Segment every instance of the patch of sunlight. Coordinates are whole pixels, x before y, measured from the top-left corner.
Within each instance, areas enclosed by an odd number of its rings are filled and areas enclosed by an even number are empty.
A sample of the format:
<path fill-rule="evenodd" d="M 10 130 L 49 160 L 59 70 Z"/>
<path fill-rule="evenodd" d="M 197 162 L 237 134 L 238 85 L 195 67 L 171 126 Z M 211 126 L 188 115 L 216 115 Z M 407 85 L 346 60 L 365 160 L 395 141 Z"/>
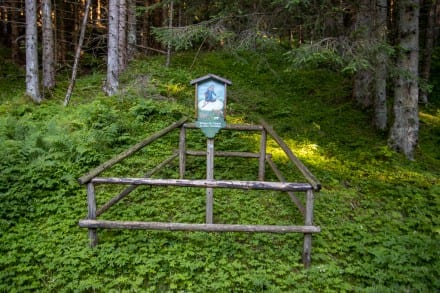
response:
<path fill-rule="evenodd" d="M 246 124 L 245 121 L 244 117 L 227 117 L 227 122 L 230 124 Z M 255 136 L 255 139 L 259 139 L 259 136 Z"/>
<path fill-rule="evenodd" d="M 329 158 L 323 154 L 321 149 L 318 144 L 307 142 L 305 142 L 291 148 L 294 153 L 298 158 L 304 162 L 310 163 L 316 166 L 324 165 L 330 163 L 330 161 L 334 161 L 330 158 Z"/>
<path fill-rule="evenodd" d="M 321 149 L 318 144 L 310 142 L 299 142 L 292 139 L 283 140 L 288 146 L 294 155 L 300 159 L 306 165 L 311 164 L 315 166 L 322 166 L 334 161 L 335 160 L 324 155 Z M 271 154 L 273 160 L 284 164 L 288 162 L 289 160 L 283 149 L 268 135 L 266 146 L 266 153 Z M 254 141 L 255 149 L 259 151 L 261 135 L 256 133 L 248 137 Z"/>
<path fill-rule="evenodd" d="M 438 110 L 437 115 L 432 115 L 427 113 L 421 112 L 419 114 L 421 120 L 425 123 L 430 124 L 434 126 L 440 126 L 440 110 L 439 112 Z"/>
<path fill-rule="evenodd" d="M 168 93 L 168 94 L 173 95 L 177 95 L 184 91 L 185 90 L 185 86 L 179 83 L 175 84 L 171 83 L 167 83 L 169 84 L 166 84 L 166 89 Z"/>
<path fill-rule="evenodd" d="M 280 148 L 276 142 L 269 141 L 267 144 L 266 151 L 267 153 L 272 155 L 272 158 L 276 161 L 287 162 L 288 160 L 288 158 L 283 150 Z"/>
<path fill-rule="evenodd" d="M 309 142 L 297 142 L 291 139 L 288 140 L 285 140 L 285 142 L 293 153 L 294 155 L 298 157 L 301 161 L 310 163 L 314 165 L 320 165 L 328 163 L 332 160 L 325 156 L 321 152 L 319 145 Z M 287 156 L 283 150 L 279 146 L 275 141 L 269 140 L 267 144 L 267 153 L 271 153 L 274 158 L 283 162 L 288 160 Z"/>

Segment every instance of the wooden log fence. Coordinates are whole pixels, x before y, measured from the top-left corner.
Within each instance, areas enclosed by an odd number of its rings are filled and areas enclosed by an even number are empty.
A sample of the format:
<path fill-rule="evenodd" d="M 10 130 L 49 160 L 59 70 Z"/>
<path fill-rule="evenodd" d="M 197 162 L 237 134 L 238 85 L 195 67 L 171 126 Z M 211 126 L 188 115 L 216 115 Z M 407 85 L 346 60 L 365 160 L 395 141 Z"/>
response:
<path fill-rule="evenodd" d="M 188 118 L 185 117 L 161 130 L 97 167 L 78 179 L 79 184 L 86 184 L 87 192 L 88 213 L 87 218 L 79 221 L 79 227 L 88 228 L 91 248 L 98 244 L 97 229 L 133 229 L 185 231 L 226 232 L 295 233 L 304 233 L 304 238 L 302 259 L 305 267 L 309 267 L 311 263 L 312 233 L 320 233 L 320 228 L 313 225 L 313 209 L 314 191 L 319 191 L 321 187 L 320 183 L 301 161 L 296 157 L 284 141 L 278 136 L 270 125 L 263 120 L 260 121 L 261 125 L 235 125 L 227 124 L 224 130 L 241 131 L 254 131 L 261 132 L 260 149 L 258 153 L 225 151 L 214 151 L 214 139 L 207 139 L 207 151 L 191 150 L 186 150 L 186 129 L 197 129 L 195 123 L 185 123 Z M 157 186 L 191 187 L 206 188 L 206 224 L 123 221 L 106 221 L 96 219 L 102 214 L 128 195 L 140 185 Z M 213 210 L 214 188 L 242 189 L 249 190 L 272 190 L 286 192 L 304 217 L 304 225 L 300 226 L 217 224 L 213 224 Z M 180 127 L 179 148 L 168 158 L 148 172 L 141 178 L 97 177 L 103 172 L 165 135 Z M 215 156 L 253 158 L 259 160 L 258 181 L 224 180 L 214 180 L 214 160 Z M 271 154 L 266 153 L 266 143 L 268 135 L 276 142 L 290 160 L 298 169 L 307 181 L 306 183 L 288 182 L 277 167 L 271 158 Z M 206 179 L 190 180 L 185 178 L 186 156 L 206 156 L 207 168 Z M 108 184 L 129 185 L 124 190 L 97 209 L 96 204 L 95 185 Z M 179 179 L 159 179 L 150 177 L 178 158 L 179 164 Z M 264 181 L 266 162 L 280 182 Z M 297 196 L 298 191 L 305 193 L 305 206 Z"/>

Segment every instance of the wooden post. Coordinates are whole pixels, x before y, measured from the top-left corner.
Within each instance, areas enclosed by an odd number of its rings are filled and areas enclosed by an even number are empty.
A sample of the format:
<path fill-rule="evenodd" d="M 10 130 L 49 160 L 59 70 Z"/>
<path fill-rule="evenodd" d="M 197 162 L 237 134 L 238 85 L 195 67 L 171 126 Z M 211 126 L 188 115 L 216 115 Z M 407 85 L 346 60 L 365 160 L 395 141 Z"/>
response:
<path fill-rule="evenodd" d="M 210 180 L 214 179 L 214 139 L 212 138 L 208 138 L 207 141 L 207 171 L 206 176 L 207 176 L 206 180 Z M 213 188 L 209 187 L 206 190 L 206 223 L 208 224 L 212 224 L 213 222 Z"/>
<path fill-rule="evenodd" d="M 186 130 L 184 126 L 183 125 L 180 129 L 179 144 L 179 169 L 180 179 L 183 179 L 185 174 L 186 164 Z"/>
<path fill-rule="evenodd" d="M 266 146 L 267 134 L 266 130 L 263 129 L 261 134 L 260 147 L 259 167 L 258 180 L 263 181 L 264 181 L 265 173 L 265 166 L 266 150 Z"/>
<path fill-rule="evenodd" d="M 305 268 L 306 268 L 310 267 L 311 261 L 312 236 L 312 234 L 310 233 L 304 233 L 304 238 L 303 259 L 303 263 Z M 306 193 L 306 209 L 305 222 L 305 226 L 312 226 L 313 218 L 313 203 L 314 195 L 312 190 L 308 190 Z"/>
<path fill-rule="evenodd" d="M 95 192 L 93 183 L 88 183 L 87 186 L 87 192 L 88 212 L 88 219 L 91 220 L 96 220 L 96 205 Z M 88 231 L 90 241 L 90 245 L 91 247 L 95 247 L 98 243 L 97 232 L 96 228 L 89 228 Z"/>

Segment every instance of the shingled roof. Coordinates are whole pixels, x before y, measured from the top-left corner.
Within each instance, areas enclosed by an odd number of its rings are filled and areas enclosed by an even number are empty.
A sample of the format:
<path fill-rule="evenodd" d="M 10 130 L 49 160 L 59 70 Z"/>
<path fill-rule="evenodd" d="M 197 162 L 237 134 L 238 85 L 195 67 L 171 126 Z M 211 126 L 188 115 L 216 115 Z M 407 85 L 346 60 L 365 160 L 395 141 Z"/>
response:
<path fill-rule="evenodd" d="M 232 85 L 232 82 L 226 79 L 221 77 L 214 74 L 209 74 L 202 77 L 193 80 L 189 83 L 192 85 L 196 84 L 209 79 L 214 79 L 222 82 L 228 85 Z"/>

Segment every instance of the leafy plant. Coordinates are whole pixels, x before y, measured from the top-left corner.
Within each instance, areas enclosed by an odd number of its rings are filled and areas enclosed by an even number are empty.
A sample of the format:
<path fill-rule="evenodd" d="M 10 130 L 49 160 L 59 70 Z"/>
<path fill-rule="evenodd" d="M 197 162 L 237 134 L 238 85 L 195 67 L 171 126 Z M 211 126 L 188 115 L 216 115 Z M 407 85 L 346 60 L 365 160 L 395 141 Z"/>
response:
<path fill-rule="evenodd" d="M 421 142 L 416 161 L 408 163 L 404 158 L 386 147 L 386 139 L 368 126 L 368 115 L 358 109 L 346 98 L 350 91 L 346 77 L 328 70 L 290 70 L 281 55 L 241 51 L 232 54 L 213 52 L 201 54 L 192 70 L 188 69 L 193 60 L 191 54 L 176 54 L 172 68 L 162 68 L 162 57 L 137 60 L 121 78 L 122 93 L 110 99 L 99 93 L 102 76 L 98 72 L 77 81 L 77 95 L 69 108 L 62 107 L 65 92 L 55 88 L 53 97 L 37 107 L 24 98 L 19 90 L 3 93 L 0 111 L 0 292 L 39 291 L 111 292 L 120 291 L 164 292 L 184 291 L 197 292 L 215 291 L 222 292 L 434 292 L 440 289 L 439 221 L 440 163 L 438 151 L 440 111 L 434 106 L 421 110 Z M 194 90 L 188 82 L 209 72 L 215 73 L 234 81 L 228 92 L 227 121 L 231 123 L 256 123 L 262 115 L 285 140 L 293 151 L 321 181 L 323 190 L 315 194 L 314 221 L 323 231 L 313 236 L 312 267 L 305 271 L 301 264 L 302 234 L 264 234 L 110 230 L 98 230 L 99 244 L 94 250 L 89 248 L 87 230 L 78 227 L 78 220 L 87 216 L 86 188 L 77 184 L 76 179 L 101 163 L 184 116 L 193 117 Z M 139 187 L 99 218 L 110 220 L 168 221 L 204 223 L 205 190 L 193 188 Z M 215 189 L 214 220 L 221 223 L 302 224 L 303 219 L 285 193 Z M 141 176 L 169 156 L 179 143 L 177 131 L 160 139 L 106 172 L 103 176 Z M 215 178 L 255 180 L 259 163 L 252 159 L 215 158 Z M 259 151 L 259 134 L 221 130 L 216 137 L 216 150 Z M 294 172 L 285 155 L 269 139 L 268 149 L 287 180 L 301 181 L 302 175 Z M 186 177 L 201 179 L 207 174 L 205 157 L 188 157 Z M 98 185 L 96 189 L 98 207 L 121 191 L 121 187 Z M 188 149 L 205 150 L 207 140 L 199 130 L 190 130 L 188 134 Z M 178 178 L 178 168 L 176 161 L 155 176 L 163 178 Z M 266 168 L 266 180 L 277 180 L 270 170 Z M 8 89 L 7 83 L 1 82 L 0 87 Z"/>

